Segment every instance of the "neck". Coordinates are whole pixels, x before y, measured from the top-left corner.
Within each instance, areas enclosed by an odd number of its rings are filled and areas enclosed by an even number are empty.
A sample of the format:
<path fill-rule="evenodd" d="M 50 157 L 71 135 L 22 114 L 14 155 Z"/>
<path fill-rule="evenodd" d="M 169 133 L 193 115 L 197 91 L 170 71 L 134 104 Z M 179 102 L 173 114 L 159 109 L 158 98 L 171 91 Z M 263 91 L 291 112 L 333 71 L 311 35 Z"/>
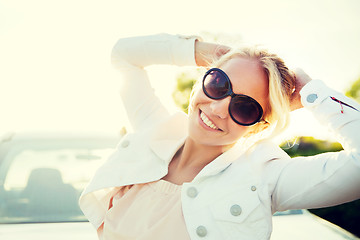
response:
<path fill-rule="evenodd" d="M 198 143 L 194 141 L 189 137 L 185 140 L 184 146 L 180 150 L 178 154 L 177 165 L 176 163 L 178 169 L 183 169 L 187 168 L 198 169 L 199 171 L 216 158 L 231 147 L 227 146 L 211 146 Z"/>
<path fill-rule="evenodd" d="M 163 179 L 179 185 L 185 182 L 191 182 L 202 169 L 220 155 L 224 152 L 229 149 L 229 146 L 225 147 L 204 145 L 192 140 L 189 136 L 185 141 L 184 145 L 178 151 L 174 156 L 169 165 L 169 170 L 167 175 L 163 177 Z"/>

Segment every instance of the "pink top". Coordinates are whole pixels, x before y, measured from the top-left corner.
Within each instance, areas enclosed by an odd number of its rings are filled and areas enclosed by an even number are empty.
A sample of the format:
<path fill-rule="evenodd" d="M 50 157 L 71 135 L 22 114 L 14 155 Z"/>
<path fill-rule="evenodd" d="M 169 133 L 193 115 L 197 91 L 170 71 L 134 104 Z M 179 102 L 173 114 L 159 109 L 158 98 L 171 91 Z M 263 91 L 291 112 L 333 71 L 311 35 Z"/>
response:
<path fill-rule="evenodd" d="M 155 239 L 160 240 L 164 239 L 183 240 L 190 239 L 189 235 L 186 228 L 182 211 L 181 202 L 181 186 L 160 179 L 159 181 L 142 184 L 132 185 L 120 188 L 118 190 L 110 201 L 109 209 L 106 214 L 103 224 L 99 227 L 98 232 L 99 238 L 105 240 L 117 239 L 136 240 L 151 240 Z"/>

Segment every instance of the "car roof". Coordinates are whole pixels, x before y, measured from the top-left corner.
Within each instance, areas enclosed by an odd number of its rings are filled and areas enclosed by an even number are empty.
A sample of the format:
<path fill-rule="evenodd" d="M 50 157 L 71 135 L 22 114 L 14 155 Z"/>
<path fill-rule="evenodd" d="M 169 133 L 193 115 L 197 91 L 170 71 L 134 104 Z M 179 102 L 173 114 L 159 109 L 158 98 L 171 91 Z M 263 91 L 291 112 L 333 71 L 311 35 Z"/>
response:
<path fill-rule="evenodd" d="M 45 149 L 50 148 L 59 148 L 68 147 L 72 148 L 83 147 L 97 148 L 98 147 L 115 148 L 122 136 L 121 133 L 95 132 L 79 132 L 70 131 L 72 132 L 46 131 L 28 131 L 26 132 L 15 132 L 4 134 L 0 139 L 0 164 L 11 148 L 12 149 L 16 148 L 17 150 L 24 149 L 44 147 Z"/>
<path fill-rule="evenodd" d="M 118 133 L 112 132 L 93 132 L 85 131 L 83 132 L 77 131 L 25 131 L 23 132 L 8 132 L 1 136 L 1 141 L 5 141 L 10 140 L 14 141 L 19 140 L 40 139 L 54 139 L 75 138 L 75 139 L 82 138 L 117 138 L 121 137 L 121 135 L 119 131 Z"/>

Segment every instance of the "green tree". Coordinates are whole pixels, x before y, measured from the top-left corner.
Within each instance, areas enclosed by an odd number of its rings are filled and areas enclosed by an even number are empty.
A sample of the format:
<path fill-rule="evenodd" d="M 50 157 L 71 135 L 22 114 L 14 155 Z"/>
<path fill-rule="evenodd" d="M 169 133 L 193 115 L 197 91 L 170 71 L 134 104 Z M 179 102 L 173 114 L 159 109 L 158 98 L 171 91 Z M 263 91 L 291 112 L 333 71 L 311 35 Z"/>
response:
<path fill-rule="evenodd" d="M 357 78 L 359 79 L 355 81 L 350 87 L 348 91 L 346 91 L 345 95 L 354 99 L 359 102 L 360 102 L 360 78 Z"/>
<path fill-rule="evenodd" d="M 194 70 L 192 71 L 184 72 L 178 75 L 177 79 L 175 80 L 177 81 L 176 88 L 173 93 L 172 96 L 174 101 L 177 106 L 185 112 L 186 112 L 187 114 L 188 110 L 189 101 L 192 89 L 197 80 L 200 75 L 200 70 Z"/>
<path fill-rule="evenodd" d="M 286 141 L 279 146 L 292 157 L 303 156 L 311 156 L 322 153 L 329 152 L 334 152 L 339 151 L 343 149 L 340 143 L 336 142 L 331 142 L 323 140 L 316 139 L 313 137 L 306 136 L 302 136 L 300 137 L 296 137 L 295 140 Z"/>

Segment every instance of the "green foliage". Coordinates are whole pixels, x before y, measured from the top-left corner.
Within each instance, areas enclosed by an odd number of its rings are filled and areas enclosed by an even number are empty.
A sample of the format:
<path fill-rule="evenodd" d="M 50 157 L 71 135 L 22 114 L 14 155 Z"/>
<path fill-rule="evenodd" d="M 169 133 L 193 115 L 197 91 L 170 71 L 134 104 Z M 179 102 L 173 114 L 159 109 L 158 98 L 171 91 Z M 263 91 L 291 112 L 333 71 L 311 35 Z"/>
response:
<path fill-rule="evenodd" d="M 345 92 L 346 96 L 353 98 L 357 101 L 360 102 L 360 77 L 358 80 L 353 83 L 348 91 Z"/>
<path fill-rule="evenodd" d="M 339 151 L 343 149 L 340 143 L 321 140 L 316 139 L 312 137 L 311 137 L 301 136 L 303 137 L 298 137 L 294 139 L 295 143 L 289 143 L 294 141 L 287 141 L 281 144 L 280 147 L 292 157 L 303 156 L 310 156 L 326 152 L 334 152 Z"/>
<path fill-rule="evenodd" d="M 197 76 L 199 72 L 194 71 L 194 72 L 185 72 L 180 74 L 177 78 L 177 83 L 176 88 L 173 93 L 172 96 L 176 105 L 186 113 L 188 112 L 188 108 L 190 96 L 193 87 L 197 80 Z"/>

